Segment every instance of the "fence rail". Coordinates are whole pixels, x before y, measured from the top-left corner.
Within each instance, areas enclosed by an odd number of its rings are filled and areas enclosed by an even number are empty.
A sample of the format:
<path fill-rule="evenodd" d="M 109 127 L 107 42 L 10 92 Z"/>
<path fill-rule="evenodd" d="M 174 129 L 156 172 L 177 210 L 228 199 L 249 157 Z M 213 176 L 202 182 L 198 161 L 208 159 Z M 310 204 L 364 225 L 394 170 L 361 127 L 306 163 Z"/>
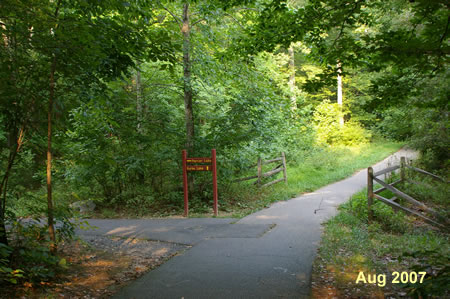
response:
<path fill-rule="evenodd" d="M 286 160 L 284 151 L 282 152 L 280 157 L 268 160 L 263 160 L 259 157 L 257 163 L 252 165 L 250 168 L 257 167 L 257 175 L 236 179 L 232 182 L 240 182 L 255 179 L 257 179 L 255 183 L 260 187 L 266 187 L 277 183 L 283 181 L 287 183 Z M 275 175 L 280 172 L 283 172 L 283 178 L 277 179 L 273 181 L 269 182 L 265 184 L 262 184 L 262 179 Z M 262 166 L 276 162 L 282 162 L 269 171 L 262 173 Z"/>
<path fill-rule="evenodd" d="M 402 182 L 411 180 L 406 178 L 405 168 L 408 168 L 420 173 L 431 176 L 435 179 L 445 182 L 445 180 L 433 174 L 426 171 L 406 164 L 405 161 L 405 157 L 401 157 L 400 165 L 389 167 L 374 173 L 372 166 L 368 168 L 368 180 L 367 184 L 368 188 L 368 210 L 369 224 L 373 219 L 373 212 L 372 205 L 375 198 L 397 210 L 401 210 L 405 212 L 416 216 L 433 225 L 447 229 L 447 227 L 416 211 L 405 207 L 396 202 L 400 197 L 413 205 L 437 217 L 441 217 L 438 213 L 421 202 L 415 199 L 411 196 L 401 191 L 394 186 Z M 390 183 L 386 182 L 376 177 L 385 174 L 392 173 L 400 168 L 400 179 Z M 378 194 L 386 190 L 391 191 L 395 196 L 390 199 L 386 198 Z M 383 187 L 373 190 L 374 182 L 379 184 Z"/>
<path fill-rule="evenodd" d="M 449 183 L 446 180 L 436 175 L 421 169 L 408 165 L 406 165 L 406 167 L 415 171 L 429 176 L 433 178 L 442 182 Z"/>

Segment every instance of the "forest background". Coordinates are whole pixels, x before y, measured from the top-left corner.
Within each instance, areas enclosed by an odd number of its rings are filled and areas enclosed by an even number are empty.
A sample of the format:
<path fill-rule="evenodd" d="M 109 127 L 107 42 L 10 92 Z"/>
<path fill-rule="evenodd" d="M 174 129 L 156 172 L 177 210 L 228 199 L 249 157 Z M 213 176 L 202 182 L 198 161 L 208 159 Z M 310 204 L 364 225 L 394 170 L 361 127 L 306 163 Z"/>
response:
<path fill-rule="evenodd" d="M 448 108 L 449 89 L 448 68 L 449 47 L 448 32 L 449 20 L 448 1 L 415 0 L 365 1 L 268 1 L 179 1 L 3 0 L 0 4 L 0 197 L 0 242 L 8 245 L 6 223 L 15 223 L 21 217 L 47 218 L 52 244 L 57 242 L 53 226 L 55 216 L 60 222 L 72 218 L 69 203 L 91 199 L 100 209 L 132 216 L 182 214 L 181 149 L 187 149 L 189 156 L 209 156 L 211 148 L 217 148 L 221 209 L 238 204 L 244 188 L 250 195 L 255 187 L 232 184 L 258 159 L 277 156 L 284 151 L 291 165 L 311 158 L 319 169 L 324 156 L 331 165 L 336 156 L 350 154 L 372 142 L 389 139 L 408 143 L 422 152 L 422 160 L 428 169 L 443 173 L 449 167 Z M 206 174 L 198 174 L 192 182 L 193 208 L 207 212 L 212 196 L 211 178 Z"/>

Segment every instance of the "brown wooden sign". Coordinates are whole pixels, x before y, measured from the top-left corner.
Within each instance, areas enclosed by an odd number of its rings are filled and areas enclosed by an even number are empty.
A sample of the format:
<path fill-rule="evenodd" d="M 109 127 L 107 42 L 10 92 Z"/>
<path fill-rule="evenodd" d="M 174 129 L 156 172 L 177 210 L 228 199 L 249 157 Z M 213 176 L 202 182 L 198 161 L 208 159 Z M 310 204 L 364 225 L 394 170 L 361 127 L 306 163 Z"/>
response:
<path fill-rule="evenodd" d="M 210 165 L 190 165 L 186 167 L 187 172 L 188 171 L 212 171 L 212 166 Z"/>
<path fill-rule="evenodd" d="M 186 161 L 188 163 L 212 163 L 212 159 L 209 157 L 202 157 L 200 158 L 187 158 Z"/>
<path fill-rule="evenodd" d="M 184 203 L 185 217 L 188 217 L 188 210 L 189 212 L 188 203 L 188 171 L 212 171 L 213 189 L 213 205 L 214 215 L 217 216 L 218 214 L 218 201 L 217 178 L 216 153 L 216 149 L 211 149 L 211 157 L 205 157 L 187 158 L 187 150 L 182 151 L 183 180 L 184 198 Z M 207 165 L 187 165 L 189 164 L 193 164 L 202 163 Z"/>

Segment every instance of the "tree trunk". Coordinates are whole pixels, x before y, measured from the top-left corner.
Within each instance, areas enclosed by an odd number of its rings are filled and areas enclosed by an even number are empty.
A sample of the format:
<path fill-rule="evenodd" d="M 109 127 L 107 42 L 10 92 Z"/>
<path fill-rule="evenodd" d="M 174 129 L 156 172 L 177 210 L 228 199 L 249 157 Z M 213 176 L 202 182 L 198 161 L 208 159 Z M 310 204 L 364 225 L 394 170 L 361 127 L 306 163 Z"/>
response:
<path fill-rule="evenodd" d="M 141 63 L 139 62 L 137 63 L 136 78 L 135 76 L 136 84 L 136 99 L 137 127 L 136 125 L 137 133 L 141 135 L 143 134 L 143 129 L 142 125 L 144 118 L 144 108 L 142 96 L 142 91 L 141 74 L 140 69 Z M 137 173 L 137 177 L 138 181 L 140 184 L 144 184 L 145 180 L 145 175 L 144 171 L 138 169 Z M 143 148 L 141 143 L 139 143 L 138 146 L 139 152 L 141 153 L 143 152 Z"/>
<path fill-rule="evenodd" d="M 191 80 L 191 72 L 190 49 L 190 35 L 189 12 L 189 4 L 185 3 L 183 7 L 182 29 L 181 29 L 183 36 L 183 59 L 184 81 L 184 93 L 185 113 L 186 135 L 186 148 L 188 155 L 192 155 L 194 151 L 194 120 L 192 102 L 193 94 Z"/>
<path fill-rule="evenodd" d="M 5 173 L 3 176 L 0 186 L 0 194 L 1 198 L 0 209 L 0 242 L 7 245 L 8 243 L 6 232 L 5 222 L 6 200 L 8 182 L 11 171 L 13 165 L 18 152 L 19 152 L 23 143 L 24 136 L 25 132 L 25 126 L 23 124 L 18 133 L 14 133 L 15 147 L 10 146 L 10 151 L 7 165 Z"/>
<path fill-rule="evenodd" d="M 342 113 L 343 109 L 342 108 L 343 104 L 342 85 L 342 79 L 341 72 L 342 74 L 342 69 L 340 61 L 338 61 L 337 68 L 337 102 L 340 108 L 341 114 L 339 120 L 340 125 L 343 126 L 344 124 L 344 119 Z"/>
<path fill-rule="evenodd" d="M 6 197 L 7 185 L 9 177 L 9 174 L 13 164 L 16 155 L 16 151 L 11 151 L 10 149 L 10 154 L 9 154 L 7 167 L 0 186 L 0 194 L 1 198 L 0 209 L 0 243 L 2 243 L 6 245 L 8 245 L 8 241 L 6 233 L 5 219 L 6 203 Z"/>
<path fill-rule="evenodd" d="M 48 227 L 51 244 L 50 245 L 50 253 L 55 254 L 57 250 L 56 235 L 54 225 L 54 220 L 52 192 L 52 176 L 51 172 L 52 168 L 52 120 L 53 108 L 55 85 L 56 57 L 54 53 L 52 54 L 50 69 L 49 88 L 48 115 L 48 125 L 47 160 L 47 167 L 46 171 L 47 181 L 47 187 Z M 61 0 L 57 1 L 54 16 L 56 20 L 58 17 L 59 11 L 61 3 Z M 58 26 L 57 22 L 54 28 L 56 29 Z M 51 31 L 52 35 L 54 34 L 53 29 Z"/>
<path fill-rule="evenodd" d="M 6 193 L 8 177 L 6 177 L 5 183 L 1 186 L 5 188 L 4 189 L 0 210 L 1 215 L 0 216 L 0 243 L 2 243 L 6 245 L 8 245 L 8 241 L 5 222 L 5 218 L 6 198 Z M 1 196 L 1 192 L 0 194 Z"/>
<path fill-rule="evenodd" d="M 5 219 L 6 203 L 7 188 L 9 176 L 10 172 L 16 156 L 18 150 L 16 151 L 10 149 L 10 154 L 9 154 L 7 167 L 0 186 L 0 194 L 1 198 L 0 209 L 0 243 L 4 243 L 2 244 L 8 245 L 8 241 L 6 231 Z"/>
<path fill-rule="evenodd" d="M 54 254 L 57 249 L 55 232 L 54 225 L 53 203 L 52 196 L 52 176 L 51 172 L 52 168 L 52 120 L 53 106 L 55 85 L 55 81 L 54 77 L 56 66 L 56 59 L 54 56 L 52 59 L 50 74 L 49 96 L 48 107 L 48 132 L 47 155 L 47 168 L 46 172 L 47 178 L 47 194 L 48 216 L 48 227 L 51 243 L 50 247 L 50 251 Z"/>
<path fill-rule="evenodd" d="M 137 121 L 137 131 L 138 133 L 142 133 L 142 127 L 143 113 L 142 92 L 141 76 L 140 67 L 140 63 L 138 63 L 137 66 L 138 68 L 136 72 L 136 101 Z"/>
<path fill-rule="evenodd" d="M 13 122 L 12 126 L 13 128 L 10 132 L 8 139 L 8 145 L 9 151 L 8 160 L 5 172 L 1 181 L 0 186 L 0 242 L 8 246 L 8 241 L 6 227 L 6 220 L 5 218 L 8 182 L 13 165 L 16 157 L 21 147 L 23 141 L 24 133 L 24 124 L 17 132 L 15 127 L 16 122 Z M 2 38 L 5 49 L 9 49 L 10 42 L 8 36 L 4 33 L 2 33 Z M 10 64 L 8 64 L 8 68 L 11 72 L 10 75 L 10 79 L 13 83 L 15 81 L 14 72 L 11 70 L 13 65 L 13 60 L 10 55 Z M 0 19 L 0 26 L 4 32 L 7 32 L 6 22 Z"/>
<path fill-rule="evenodd" d="M 194 124 L 193 107 L 192 103 L 193 95 L 191 80 L 191 72 L 190 49 L 190 30 L 191 32 L 189 17 L 189 4 L 185 3 L 183 7 L 182 28 L 181 30 L 183 35 L 183 59 L 184 81 L 184 93 L 185 113 L 186 135 L 186 149 L 189 156 L 194 156 Z M 190 190 L 193 190 L 194 186 L 194 176 L 188 176 L 188 185 Z"/>
<path fill-rule="evenodd" d="M 289 85 L 291 93 L 292 93 L 291 98 L 291 109 L 294 110 L 297 108 L 296 98 L 295 93 L 295 54 L 294 50 L 293 45 L 291 45 L 288 50 L 289 58 L 289 69 L 290 73 L 289 80 Z"/>

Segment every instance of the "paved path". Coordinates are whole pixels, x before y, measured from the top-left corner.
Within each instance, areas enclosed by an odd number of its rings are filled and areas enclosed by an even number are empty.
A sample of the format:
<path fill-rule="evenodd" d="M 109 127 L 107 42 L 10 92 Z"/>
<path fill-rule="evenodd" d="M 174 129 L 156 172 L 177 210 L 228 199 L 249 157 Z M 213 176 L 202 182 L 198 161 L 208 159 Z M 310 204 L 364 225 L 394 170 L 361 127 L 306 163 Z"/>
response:
<path fill-rule="evenodd" d="M 366 186 L 366 170 L 362 170 L 349 178 L 332 184 L 311 193 L 286 201 L 277 203 L 268 208 L 248 216 L 232 224 L 232 219 L 121 220 L 123 221 L 101 220 L 91 221 L 95 225 L 101 227 L 99 232 L 105 234 L 114 234 L 131 235 L 195 245 L 191 249 L 173 258 L 157 269 L 146 274 L 117 293 L 114 298 L 305 298 L 309 297 L 311 269 L 322 231 L 321 223 L 336 213 L 336 207 L 347 200 L 353 194 Z M 414 152 L 402 150 L 393 156 L 377 164 L 374 168 L 380 169 L 402 156 L 413 157 Z"/>

